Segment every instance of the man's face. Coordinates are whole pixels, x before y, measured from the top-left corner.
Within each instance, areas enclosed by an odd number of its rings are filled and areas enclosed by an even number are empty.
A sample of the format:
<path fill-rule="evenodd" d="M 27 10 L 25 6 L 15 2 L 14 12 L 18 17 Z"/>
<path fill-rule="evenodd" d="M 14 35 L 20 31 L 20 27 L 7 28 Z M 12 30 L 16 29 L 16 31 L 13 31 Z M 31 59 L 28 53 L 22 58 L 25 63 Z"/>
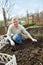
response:
<path fill-rule="evenodd" d="M 18 26 L 18 19 L 14 19 L 13 22 L 15 27 L 17 28 Z"/>

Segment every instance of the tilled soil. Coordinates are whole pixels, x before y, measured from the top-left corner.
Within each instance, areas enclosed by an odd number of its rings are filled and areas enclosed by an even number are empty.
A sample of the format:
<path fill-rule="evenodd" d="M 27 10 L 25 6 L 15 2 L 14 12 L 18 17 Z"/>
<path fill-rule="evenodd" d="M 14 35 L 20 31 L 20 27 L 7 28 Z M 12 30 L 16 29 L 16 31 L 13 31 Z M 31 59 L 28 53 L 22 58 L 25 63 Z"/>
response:
<path fill-rule="evenodd" d="M 4 48 L 0 50 L 1 53 L 6 53 L 12 55 L 16 54 L 15 55 L 17 60 L 17 65 L 43 65 L 43 37 L 36 37 L 38 41 L 37 42 L 33 42 L 29 39 L 28 39 L 24 41 L 23 42 L 21 45 L 17 45 L 17 43 L 15 46 L 7 45 L 4 47 L 2 47 Z"/>
<path fill-rule="evenodd" d="M 33 42 L 29 39 L 28 39 L 24 41 L 23 42 L 21 45 L 17 45 L 17 43 L 15 46 L 11 46 L 10 44 L 3 47 L 0 51 L 0 53 L 4 53 L 8 54 L 13 55 L 15 54 L 17 62 L 17 65 L 43 65 L 43 37 L 39 37 L 41 36 L 37 37 L 39 36 L 35 37 L 37 40 L 37 42 Z M 43 34 L 43 27 L 38 29 L 37 28 L 35 29 L 28 29 L 26 30 L 32 34 Z M 0 65 L 4 65 L 5 64 L 0 64 Z"/>

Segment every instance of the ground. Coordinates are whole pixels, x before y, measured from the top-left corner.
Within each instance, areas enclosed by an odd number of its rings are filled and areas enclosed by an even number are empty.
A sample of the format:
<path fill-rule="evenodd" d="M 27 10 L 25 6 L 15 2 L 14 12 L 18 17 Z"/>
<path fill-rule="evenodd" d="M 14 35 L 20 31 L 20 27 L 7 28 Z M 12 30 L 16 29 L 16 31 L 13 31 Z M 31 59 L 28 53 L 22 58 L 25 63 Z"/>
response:
<path fill-rule="evenodd" d="M 39 42 L 31 42 L 33 41 L 26 39 L 28 40 L 23 41 L 23 44 L 19 45 L 15 45 L 14 47 L 9 45 L 7 45 L 2 49 L 0 51 L 2 53 L 6 53 L 11 55 L 15 54 L 16 55 L 17 63 L 19 65 L 43 65 L 43 38 L 40 38 L 39 36 L 38 41 Z"/>
<path fill-rule="evenodd" d="M 17 61 L 17 65 L 43 65 L 43 37 L 41 36 L 37 36 L 35 37 L 37 40 L 37 42 L 33 42 L 29 39 L 28 39 L 24 41 L 23 42 L 21 45 L 15 45 L 14 47 L 10 45 L 5 45 L 7 46 L 3 47 L 4 48 L 0 50 L 1 53 L 6 53 L 11 55 L 15 54 Z M 2 64 L 1 63 L 1 65 L 2 65 Z"/>

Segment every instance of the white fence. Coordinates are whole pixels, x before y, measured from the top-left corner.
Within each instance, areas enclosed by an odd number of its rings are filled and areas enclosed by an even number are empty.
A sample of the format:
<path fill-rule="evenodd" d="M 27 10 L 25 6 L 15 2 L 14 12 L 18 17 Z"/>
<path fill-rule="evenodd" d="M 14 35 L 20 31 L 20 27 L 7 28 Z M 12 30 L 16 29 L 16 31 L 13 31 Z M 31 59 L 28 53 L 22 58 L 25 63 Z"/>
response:
<path fill-rule="evenodd" d="M 2 49 L 6 44 L 2 42 L 0 42 L 0 49 Z"/>
<path fill-rule="evenodd" d="M 1 49 L 7 44 L 9 44 L 9 42 L 5 40 L 7 40 L 7 37 L 4 37 L 4 35 L 2 36 L 0 36 L 0 49 Z"/>
<path fill-rule="evenodd" d="M 16 59 L 15 55 L 12 56 L 7 54 L 1 53 L 0 54 L 0 63 L 7 65 L 17 65 Z"/>

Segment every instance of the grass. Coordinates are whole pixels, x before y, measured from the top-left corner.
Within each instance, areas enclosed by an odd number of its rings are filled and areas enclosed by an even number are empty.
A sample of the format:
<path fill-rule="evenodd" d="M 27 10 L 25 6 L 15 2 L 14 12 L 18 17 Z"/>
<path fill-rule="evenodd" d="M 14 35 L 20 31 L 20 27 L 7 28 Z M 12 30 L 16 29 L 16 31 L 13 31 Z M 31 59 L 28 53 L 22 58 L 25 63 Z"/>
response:
<path fill-rule="evenodd" d="M 40 26 L 34 25 L 29 27 L 30 28 L 36 28 L 43 27 L 43 26 Z"/>
<path fill-rule="evenodd" d="M 33 26 L 29 26 L 25 29 L 33 28 L 36 28 L 43 27 L 43 26 L 34 25 Z"/>
<path fill-rule="evenodd" d="M 38 37 L 36 36 L 40 36 L 43 37 L 43 34 L 33 34 L 31 35 Z"/>

